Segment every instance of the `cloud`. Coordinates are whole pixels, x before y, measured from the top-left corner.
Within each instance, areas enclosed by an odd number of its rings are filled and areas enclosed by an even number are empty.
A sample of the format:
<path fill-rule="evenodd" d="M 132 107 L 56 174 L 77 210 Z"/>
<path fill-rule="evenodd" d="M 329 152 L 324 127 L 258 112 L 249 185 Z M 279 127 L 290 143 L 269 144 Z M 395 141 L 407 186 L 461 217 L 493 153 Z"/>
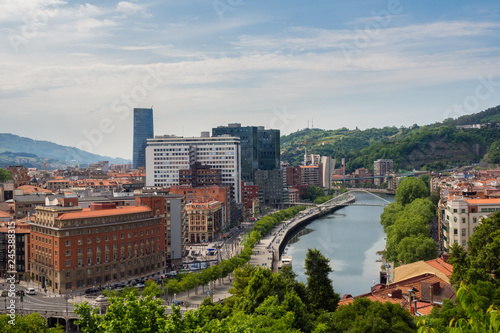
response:
<path fill-rule="evenodd" d="M 123 1 L 122 1 L 117 4 L 116 8 L 117 12 L 121 13 L 127 16 L 130 16 L 138 13 L 144 16 L 150 16 L 152 15 L 148 14 L 144 7 L 135 3 Z"/>

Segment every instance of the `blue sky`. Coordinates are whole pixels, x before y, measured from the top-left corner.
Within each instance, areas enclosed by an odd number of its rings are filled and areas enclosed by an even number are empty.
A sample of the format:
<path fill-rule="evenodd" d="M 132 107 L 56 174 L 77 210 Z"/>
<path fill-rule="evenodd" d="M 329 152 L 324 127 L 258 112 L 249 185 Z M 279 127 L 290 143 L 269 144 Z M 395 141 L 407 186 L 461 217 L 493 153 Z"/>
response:
<path fill-rule="evenodd" d="M 360 0 L 348 1 L 246 0 L 126 1 L 0 0 L 0 100 L 3 109 L 0 131 L 77 147 L 99 154 L 132 158 L 132 107 L 154 107 L 155 133 L 197 136 L 199 132 L 232 122 L 278 128 L 284 135 L 309 126 L 327 129 L 422 125 L 481 111 L 500 104 L 500 3 L 496 1 L 376 1 Z"/>

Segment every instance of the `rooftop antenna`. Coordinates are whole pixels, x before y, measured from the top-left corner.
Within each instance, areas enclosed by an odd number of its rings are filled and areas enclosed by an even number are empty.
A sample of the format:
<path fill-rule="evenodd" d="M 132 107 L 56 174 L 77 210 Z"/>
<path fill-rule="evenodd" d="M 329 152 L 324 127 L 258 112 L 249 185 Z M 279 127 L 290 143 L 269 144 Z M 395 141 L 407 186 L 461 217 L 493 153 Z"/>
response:
<path fill-rule="evenodd" d="M 313 117 L 311 120 L 311 128 L 314 128 L 313 121 Z"/>

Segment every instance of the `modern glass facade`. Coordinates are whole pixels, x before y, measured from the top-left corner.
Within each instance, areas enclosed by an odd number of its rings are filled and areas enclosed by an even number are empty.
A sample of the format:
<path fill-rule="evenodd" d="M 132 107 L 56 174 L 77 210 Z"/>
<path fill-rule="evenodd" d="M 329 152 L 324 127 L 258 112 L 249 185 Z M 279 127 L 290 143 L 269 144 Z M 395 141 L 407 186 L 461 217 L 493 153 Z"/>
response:
<path fill-rule="evenodd" d="M 219 127 L 212 129 L 212 136 L 231 135 L 231 136 L 240 138 L 241 154 L 241 177 L 243 182 L 253 182 L 254 180 L 253 176 L 254 170 L 258 170 L 258 144 L 257 127 Z"/>
<path fill-rule="evenodd" d="M 249 183 L 255 183 L 254 174 L 256 170 L 275 170 L 280 168 L 280 131 L 271 129 L 267 130 L 260 126 L 251 126 L 241 127 L 241 124 L 235 123 L 228 126 L 221 126 L 212 129 L 212 136 L 229 135 L 240 138 L 241 150 L 241 159 L 242 181 Z"/>
<path fill-rule="evenodd" d="M 146 164 L 145 153 L 148 138 L 154 138 L 154 133 L 153 112 L 152 108 L 134 108 L 134 126 L 133 149 L 133 168 L 136 169 L 140 167 L 145 167 Z"/>

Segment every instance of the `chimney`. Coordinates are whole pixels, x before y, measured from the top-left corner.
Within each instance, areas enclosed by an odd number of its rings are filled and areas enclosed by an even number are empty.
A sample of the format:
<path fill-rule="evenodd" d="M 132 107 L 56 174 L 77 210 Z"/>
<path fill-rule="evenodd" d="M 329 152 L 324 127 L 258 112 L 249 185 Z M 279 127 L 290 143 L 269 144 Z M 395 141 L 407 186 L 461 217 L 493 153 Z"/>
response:
<path fill-rule="evenodd" d="M 402 297 L 402 290 L 400 289 L 396 289 L 392 291 L 389 295 L 391 298 L 396 298 L 401 299 Z"/>
<path fill-rule="evenodd" d="M 434 286 L 432 285 L 430 285 L 430 303 L 433 304 L 434 304 Z"/>
<path fill-rule="evenodd" d="M 443 261 L 448 262 L 449 255 L 447 254 L 443 254 L 442 257 Z"/>

